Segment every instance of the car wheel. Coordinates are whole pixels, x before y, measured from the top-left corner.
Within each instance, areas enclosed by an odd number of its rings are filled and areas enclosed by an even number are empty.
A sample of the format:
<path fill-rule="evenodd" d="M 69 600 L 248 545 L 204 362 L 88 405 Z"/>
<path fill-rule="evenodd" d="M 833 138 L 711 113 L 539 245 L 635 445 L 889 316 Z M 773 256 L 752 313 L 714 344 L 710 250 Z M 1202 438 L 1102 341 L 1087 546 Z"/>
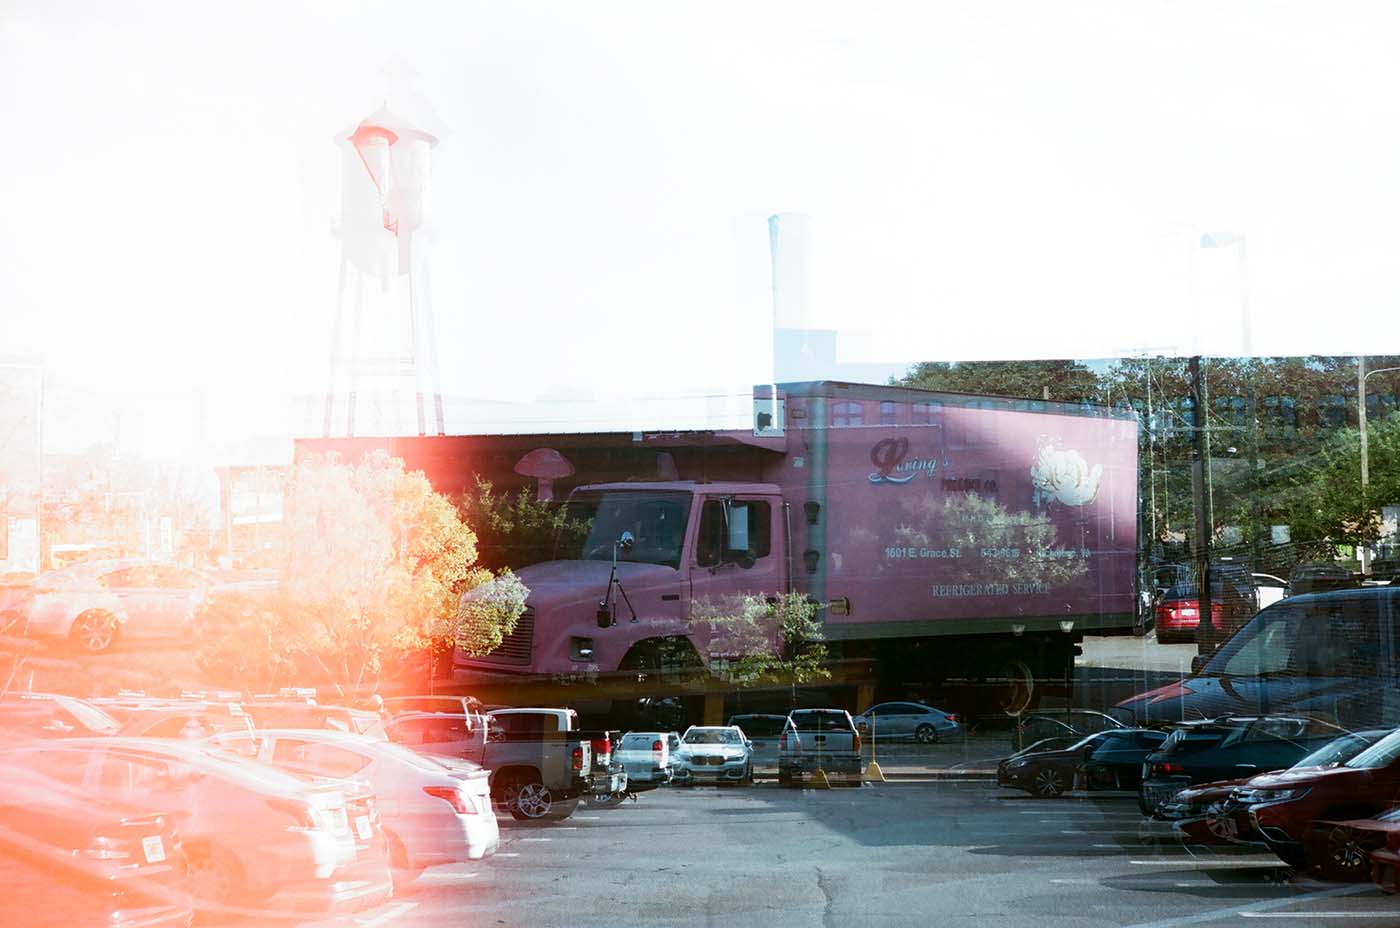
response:
<path fill-rule="evenodd" d="M 231 907 L 245 901 L 245 878 L 241 867 L 233 854 L 216 847 L 201 845 L 186 849 L 188 872 L 186 887 L 203 922 L 230 917 Z"/>
<path fill-rule="evenodd" d="M 76 649 L 85 654 L 97 654 L 108 650 L 117 638 L 119 624 L 115 616 L 108 612 L 94 609 L 85 612 L 78 616 L 70 631 L 70 640 Z"/>
<path fill-rule="evenodd" d="M 1054 798 L 1062 795 L 1065 789 L 1064 778 L 1060 771 L 1052 767 L 1041 770 L 1035 777 L 1033 783 L 1036 794 L 1044 798 Z"/>
<path fill-rule="evenodd" d="M 1329 830 L 1321 858 L 1313 862 L 1313 868 L 1323 879 L 1342 881 L 1352 881 L 1370 878 L 1371 872 L 1370 852 L 1380 845 L 1374 841 L 1367 841 L 1362 833 L 1355 829 L 1337 825 Z"/>
<path fill-rule="evenodd" d="M 405 848 L 398 836 L 390 832 L 385 832 L 389 850 L 391 882 L 396 895 L 421 875 L 423 868 L 412 866 Z"/>
<path fill-rule="evenodd" d="M 512 816 L 518 820 L 544 820 L 556 812 L 556 800 L 552 791 L 537 779 L 524 779 L 515 787 L 513 798 L 508 799 Z"/>
<path fill-rule="evenodd" d="M 938 735 L 936 729 L 931 724 L 920 724 L 915 731 L 915 737 L 918 742 L 924 744 L 932 744 L 938 742 Z"/>

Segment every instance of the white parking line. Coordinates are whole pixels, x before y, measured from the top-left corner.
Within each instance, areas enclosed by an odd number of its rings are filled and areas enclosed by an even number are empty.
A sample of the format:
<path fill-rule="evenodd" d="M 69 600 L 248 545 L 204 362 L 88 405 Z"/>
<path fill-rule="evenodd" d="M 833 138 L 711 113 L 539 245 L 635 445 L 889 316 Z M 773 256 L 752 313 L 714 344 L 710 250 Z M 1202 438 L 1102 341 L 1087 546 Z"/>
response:
<path fill-rule="evenodd" d="M 494 856 L 504 858 L 516 858 L 520 856 L 519 852 L 499 852 Z"/>
<path fill-rule="evenodd" d="M 1263 901 L 1240 906 L 1232 906 L 1191 915 L 1128 926 L 1125 928 L 1172 928 L 1225 919 L 1234 916 L 1251 917 L 1249 913 L 1258 913 L 1315 900 L 1373 890 L 1372 885 L 1357 885 Z M 1310 918 L 1317 917 L 1314 913 L 1298 913 Z"/>
<path fill-rule="evenodd" d="M 548 842 L 552 841 L 552 838 L 548 837 L 527 837 L 519 839 L 523 842 Z"/>
<path fill-rule="evenodd" d="M 356 917 L 355 922 L 361 928 L 377 928 L 417 907 L 418 903 L 410 902 L 401 902 L 393 905 L 380 914 L 368 919 Z"/>
<path fill-rule="evenodd" d="M 1141 860 L 1129 860 L 1132 865 L 1191 867 L 1196 869 L 1241 868 L 1279 868 L 1286 866 L 1281 861 L 1262 859 L 1246 859 L 1232 858 L 1212 859 L 1189 857 L 1182 858 Z"/>
<path fill-rule="evenodd" d="M 573 818 L 579 821 L 596 821 L 601 820 L 601 816 L 592 816 L 574 815 Z"/>
<path fill-rule="evenodd" d="M 421 874 L 418 879 L 425 882 L 454 882 L 474 878 L 478 876 L 478 872 L 462 872 L 438 871 L 430 870 Z"/>
<path fill-rule="evenodd" d="M 1358 911 L 1296 912 L 1240 912 L 1239 916 L 1247 918 L 1304 918 L 1309 919 L 1320 918 L 1383 918 L 1392 919 L 1397 915 L 1394 910 L 1385 911 L 1363 912 Z"/>

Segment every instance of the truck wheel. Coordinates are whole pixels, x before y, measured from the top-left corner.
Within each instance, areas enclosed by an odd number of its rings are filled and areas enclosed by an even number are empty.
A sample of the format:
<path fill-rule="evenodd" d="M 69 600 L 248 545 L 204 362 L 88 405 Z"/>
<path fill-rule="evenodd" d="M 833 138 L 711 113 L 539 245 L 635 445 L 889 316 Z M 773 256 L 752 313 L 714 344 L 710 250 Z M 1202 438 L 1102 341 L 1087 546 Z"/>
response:
<path fill-rule="evenodd" d="M 918 742 L 924 744 L 932 744 L 938 742 L 938 737 L 936 729 L 931 724 L 920 724 L 915 731 L 915 737 Z"/>
<path fill-rule="evenodd" d="M 542 820 L 551 817 L 556 811 L 557 801 L 552 791 L 537 778 L 531 779 L 523 778 L 514 785 L 513 797 L 508 786 L 507 790 L 507 800 L 512 816 L 518 820 Z M 570 807 L 568 815 L 573 813 Z"/>
<path fill-rule="evenodd" d="M 1007 716 L 1017 717 L 1033 708 L 1038 697 L 1033 669 L 1026 661 L 1018 657 L 1007 660 L 1001 667 L 997 675 L 1003 680 L 1003 695 L 1000 702 L 1003 711 Z"/>

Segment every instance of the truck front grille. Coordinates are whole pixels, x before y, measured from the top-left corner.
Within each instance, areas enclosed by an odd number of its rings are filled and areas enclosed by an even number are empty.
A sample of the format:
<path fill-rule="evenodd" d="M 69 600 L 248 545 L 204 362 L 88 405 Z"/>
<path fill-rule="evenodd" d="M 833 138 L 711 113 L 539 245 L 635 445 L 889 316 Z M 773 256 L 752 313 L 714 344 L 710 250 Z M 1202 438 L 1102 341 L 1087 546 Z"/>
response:
<path fill-rule="evenodd" d="M 531 661 L 532 655 L 534 612 L 532 607 L 527 606 L 524 610 L 511 633 L 505 636 L 500 646 L 488 654 L 485 659 L 502 663 L 527 664 Z"/>

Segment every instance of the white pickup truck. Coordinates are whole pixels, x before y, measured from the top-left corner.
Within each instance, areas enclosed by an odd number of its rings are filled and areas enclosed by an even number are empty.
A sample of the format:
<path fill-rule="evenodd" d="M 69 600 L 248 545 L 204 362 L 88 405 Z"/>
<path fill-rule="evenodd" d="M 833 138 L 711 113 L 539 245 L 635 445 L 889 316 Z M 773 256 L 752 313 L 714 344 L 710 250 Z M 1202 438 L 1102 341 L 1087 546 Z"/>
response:
<path fill-rule="evenodd" d="M 778 777 L 781 786 L 800 785 L 803 778 L 819 769 L 829 776 L 838 775 L 844 777 L 848 784 L 861 785 L 861 738 L 849 713 L 841 709 L 800 709 L 791 711 L 779 740 Z"/>
<path fill-rule="evenodd" d="M 653 731 L 649 732 L 628 732 L 622 738 L 616 756 L 626 770 L 628 789 L 634 793 L 655 788 L 670 783 L 673 773 L 670 740 L 676 737 L 675 733 Z"/>

